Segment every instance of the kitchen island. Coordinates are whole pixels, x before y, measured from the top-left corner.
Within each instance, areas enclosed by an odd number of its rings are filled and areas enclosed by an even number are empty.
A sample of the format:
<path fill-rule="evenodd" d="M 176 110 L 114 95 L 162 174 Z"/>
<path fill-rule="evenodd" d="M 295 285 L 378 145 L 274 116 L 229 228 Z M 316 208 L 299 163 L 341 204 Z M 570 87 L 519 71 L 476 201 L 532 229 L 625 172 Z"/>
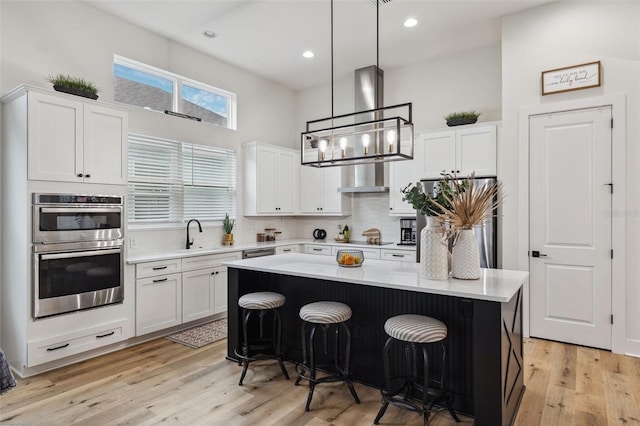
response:
<path fill-rule="evenodd" d="M 348 304 L 354 313 L 348 323 L 352 331 L 352 367 L 354 380 L 379 388 L 383 383 L 382 350 L 387 337 L 383 327 L 387 318 L 400 314 L 413 313 L 431 316 L 444 322 L 448 326 L 446 374 L 449 380 L 447 387 L 454 397 L 454 409 L 475 417 L 475 425 L 506 425 L 512 423 L 524 390 L 522 351 L 522 286 L 528 278 L 527 272 L 484 269 L 479 280 L 457 280 L 433 281 L 420 279 L 419 264 L 366 260 L 361 267 L 351 268 L 339 267 L 334 257 L 300 254 L 280 255 L 228 262 L 228 310 L 229 319 L 228 358 L 235 359 L 234 352 L 240 341 L 241 329 L 241 313 L 236 303 L 243 294 L 258 291 L 275 291 L 286 295 L 286 304 L 281 309 L 285 358 L 294 362 L 301 362 L 299 308 L 305 304 L 322 300 L 334 300 Z M 434 377 L 443 368 L 437 345 L 430 349 L 430 374 Z"/>

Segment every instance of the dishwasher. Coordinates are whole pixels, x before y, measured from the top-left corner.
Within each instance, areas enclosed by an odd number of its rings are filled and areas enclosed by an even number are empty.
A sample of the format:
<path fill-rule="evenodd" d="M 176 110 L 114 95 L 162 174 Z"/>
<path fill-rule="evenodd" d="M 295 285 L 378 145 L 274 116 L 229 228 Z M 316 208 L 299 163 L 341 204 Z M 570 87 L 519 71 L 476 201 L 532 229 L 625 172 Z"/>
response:
<path fill-rule="evenodd" d="M 274 247 L 270 247 L 268 248 L 260 248 L 243 250 L 242 253 L 242 258 L 245 259 L 260 257 L 267 256 L 275 255 L 275 249 Z"/>

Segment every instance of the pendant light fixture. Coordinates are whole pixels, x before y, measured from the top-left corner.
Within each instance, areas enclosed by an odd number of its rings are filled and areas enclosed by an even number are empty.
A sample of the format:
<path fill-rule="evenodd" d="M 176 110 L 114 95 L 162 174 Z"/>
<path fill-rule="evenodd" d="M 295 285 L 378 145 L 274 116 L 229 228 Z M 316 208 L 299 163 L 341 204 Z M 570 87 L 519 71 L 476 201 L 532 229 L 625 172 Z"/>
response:
<path fill-rule="evenodd" d="M 407 160 L 412 159 L 414 142 L 412 116 L 412 102 L 385 107 L 378 104 L 378 91 L 380 74 L 379 65 L 379 0 L 375 1 L 376 9 L 376 79 L 374 82 L 375 108 L 336 116 L 334 110 L 334 0 L 331 1 L 331 117 L 306 122 L 306 131 L 301 133 L 301 165 L 320 167 L 341 166 Z"/>

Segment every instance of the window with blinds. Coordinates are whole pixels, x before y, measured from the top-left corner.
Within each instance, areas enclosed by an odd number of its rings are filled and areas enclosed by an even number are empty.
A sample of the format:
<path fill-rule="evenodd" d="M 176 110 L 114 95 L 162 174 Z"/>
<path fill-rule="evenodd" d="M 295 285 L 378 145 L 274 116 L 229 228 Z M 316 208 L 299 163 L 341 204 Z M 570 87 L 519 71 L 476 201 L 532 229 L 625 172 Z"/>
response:
<path fill-rule="evenodd" d="M 192 218 L 203 220 L 222 220 L 227 212 L 230 217 L 236 218 L 236 159 L 233 151 L 139 135 L 129 135 L 128 221 L 132 224 L 147 224 L 180 223 Z"/>

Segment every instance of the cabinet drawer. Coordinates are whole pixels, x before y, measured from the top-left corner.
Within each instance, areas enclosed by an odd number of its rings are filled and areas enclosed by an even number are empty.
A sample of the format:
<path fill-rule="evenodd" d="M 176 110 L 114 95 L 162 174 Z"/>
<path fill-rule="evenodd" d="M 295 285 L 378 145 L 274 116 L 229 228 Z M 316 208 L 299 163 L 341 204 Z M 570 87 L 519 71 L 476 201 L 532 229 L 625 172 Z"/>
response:
<path fill-rule="evenodd" d="M 380 249 L 374 248 L 353 247 L 337 246 L 332 246 L 332 255 L 337 255 L 338 250 L 343 250 L 347 249 L 352 250 L 362 250 L 365 260 L 370 259 L 374 260 L 375 259 L 380 260 Z"/>
<path fill-rule="evenodd" d="M 381 249 L 381 259 L 384 260 L 396 261 L 407 262 L 416 262 L 416 251 L 410 250 L 397 250 Z"/>
<path fill-rule="evenodd" d="M 331 248 L 331 246 L 325 245 L 320 245 L 306 244 L 304 247 L 304 252 L 308 254 L 325 255 L 330 256 L 333 254 Z"/>
<path fill-rule="evenodd" d="M 220 266 L 224 262 L 242 259 L 241 252 L 232 252 L 230 253 L 218 254 L 188 257 L 182 258 L 182 271 L 188 271 L 206 268 L 210 268 Z"/>
<path fill-rule="evenodd" d="M 301 250 L 299 250 L 299 245 L 295 244 L 293 245 L 280 246 L 276 247 L 276 254 L 291 253 L 297 253 Z"/>
<path fill-rule="evenodd" d="M 50 338 L 29 342 L 27 346 L 27 366 L 30 367 L 62 358 L 80 353 L 123 340 L 126 335 L 127 319 L 91 328 Z"/>
<path fill-rule="evenodd" d="M 142 278 L 169 274 L 181 271 L 181 259 L 168 259 L 168 260 L 140 263 L 136 265 L 136 278 L 138 279 Z"/>

